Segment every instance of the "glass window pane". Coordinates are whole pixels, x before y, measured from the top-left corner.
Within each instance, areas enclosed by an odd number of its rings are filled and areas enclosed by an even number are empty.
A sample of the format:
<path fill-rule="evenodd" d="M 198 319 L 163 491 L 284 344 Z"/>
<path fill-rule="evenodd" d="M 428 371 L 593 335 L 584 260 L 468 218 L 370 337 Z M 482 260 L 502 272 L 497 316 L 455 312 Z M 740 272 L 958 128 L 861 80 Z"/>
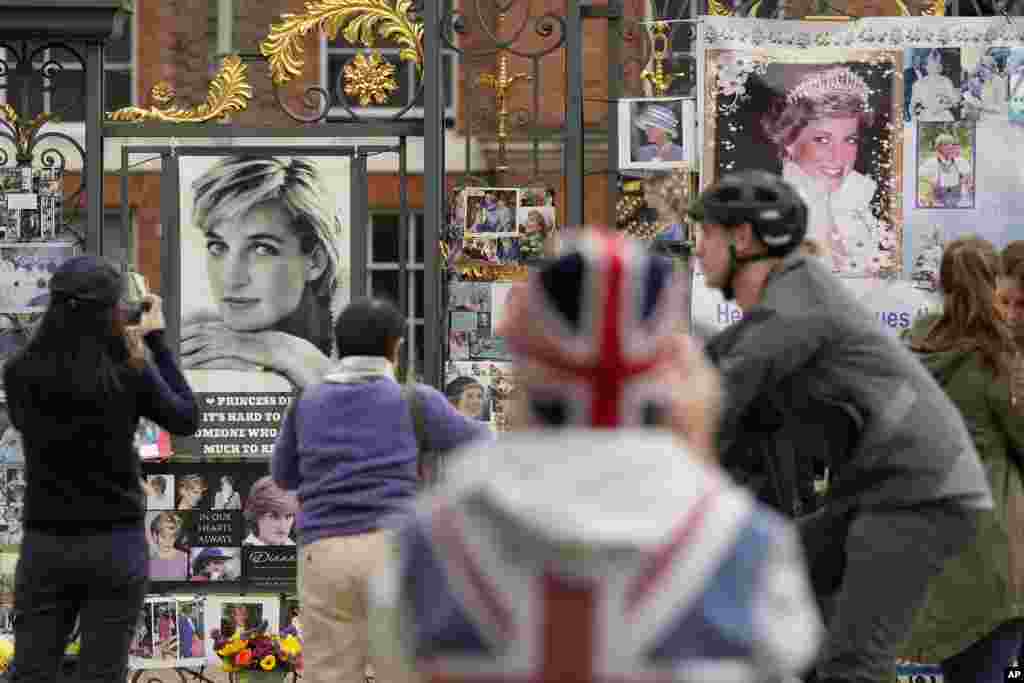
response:
<path fill-rule="evenodd" d="M 111 111 L 132 105 L 132 80 L 131 73 L 127 71 L 107 71 L 105 81 L 105 111 Z"/>
<path fill-rule="evenodd" d="M 372 233 L 370 237 L 371 243 L 370 261 L 378 263 L 399 263 L 399 227 L 400 217 L 396 214 L 373 214 L 371 218 Z"/>
<path fill-rule="evenodd" d="M 425 302 L 424 285 L 424 271 L 410 271 L 411 281 L 414 287 L 413 300 L 415 302 L 414 317 L 420 319 L 424 317 Z"/>
<path fill-rule="evenodd" d="M 370 289 L 369 294 L 374 297 L 383 298 L 391 300 L 396 306 L 399 305 L 399 275 L 398 271 L 370 271 Z"/>
<path fill-rule="evenodd" d="M 51 111 L 59 115 L 62 121 L 74 121 L 79 122 L 84 120 L 85 94 L 84 88 L 85 78 L 85 72 L 81 70 L 65 70 L 57 72 L 51 82 L 54 88 L 51 94 Z"/>
<path fill-rule="evenodd" d="M 123 36 L 117 40 L 108 42 L 105 46 L 104 54 L 105 60 L 109 62 L 130 63 L 132 55 L 131 44 L 131 20 L 126 23 L 126 29 Z"/>
<path fill-rule="evenodd" d="M 414 215 L 415 247 L 415 252 L 411 256 L 414 263 L 423 263 L 425 252 L 425 218 L 423 214 L 417 213 Z"/>

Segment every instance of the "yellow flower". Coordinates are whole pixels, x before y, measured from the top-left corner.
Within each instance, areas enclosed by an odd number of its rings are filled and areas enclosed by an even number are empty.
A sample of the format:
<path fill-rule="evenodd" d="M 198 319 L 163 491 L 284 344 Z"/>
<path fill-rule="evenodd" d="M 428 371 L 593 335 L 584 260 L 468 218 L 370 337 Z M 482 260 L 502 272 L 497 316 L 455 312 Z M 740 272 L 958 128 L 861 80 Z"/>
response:
<path fill-rule="evenodd" d="M 302 650 L 301 643 L 294 635 L 290 635 L 281 640 L 280 645 L 283 652 L 290 656 L 294 657 L 301 653 Z"/>
<path fill-rule="evenodd" d="M 261 668 L 267 671 L 273 670 L 277 663 L 274 655 L 267 655 L 261 659 L 260 664 Z"/>
<path fill-rule="evenodd" d="M 219 655 L 225 657 L 229 657 L 238 653 L 245 649 L 248 643 L 247 641 L 241 640 L 233 640 L 216 652 Z"/>

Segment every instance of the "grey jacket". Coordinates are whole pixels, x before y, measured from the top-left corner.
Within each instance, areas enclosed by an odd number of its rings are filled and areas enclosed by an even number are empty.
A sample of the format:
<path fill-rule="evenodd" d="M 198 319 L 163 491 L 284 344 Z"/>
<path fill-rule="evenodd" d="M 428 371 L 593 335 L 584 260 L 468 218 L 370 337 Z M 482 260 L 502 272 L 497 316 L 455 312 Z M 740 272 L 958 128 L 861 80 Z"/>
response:
<path fill-rule="evenodd" d="M 793 253 L 770 275 L 760 303 L 746 311 L 743 319 L 720 333 L 708 345 L 708 352 L 722 373 L 726 396 L 720 443 L 722 454 L 729 454 L 750 430 L 751 416 L 763 412 L 767 401 L 785 425 L 760 435 L 763 449 L 792 448 L 794 444 L 771 443 L 772 439 L 796 440 L 797 453 L 844 452 L 832 464 L 829 499 L 865 506 L 903 505 L 944 500 L 974 509 L 990 509 L 993 501 L 980 460 L 959 412 L 919 361 L 895 339 L 889 336 L 841 282 L 816 261 Z M 829 413 L 820 409 L 821 405 L 843 410 L 857 427 L 853 436 L 841 444 L 829 443 L 830 435 L 816 416 Z"/>

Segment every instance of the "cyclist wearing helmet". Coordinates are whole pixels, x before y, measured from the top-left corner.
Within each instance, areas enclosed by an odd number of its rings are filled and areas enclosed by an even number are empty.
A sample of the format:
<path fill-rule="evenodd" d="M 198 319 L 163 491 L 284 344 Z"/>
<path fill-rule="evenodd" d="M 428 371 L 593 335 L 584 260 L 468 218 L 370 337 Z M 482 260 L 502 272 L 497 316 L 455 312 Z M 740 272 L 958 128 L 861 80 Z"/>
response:
<path fill-rule="evenodd" d="M 991 495 L 975 449 L 957 409 L 912 355 L 876 325 L 872 316 L 817 259 L 805 257 L 798 248 L 806 232 L 807 210 L 798 194 L 777 176 L 755 171 L 727 176 L 703 193 L 690 209 L 690 217 L 702 223 L 696 252 L 708 282 L 742 307 L 745 317 L 710 340 L 706 349 L 721 372 L 726 398 L 721 425 L 720 450 L 727 463 L 762 457 L 770 465 L 788 455 L 790 463 L 825 456 L 832 473 L 824 508 L 799 519 L 815 590 L 824 610 L 829 633 L 817 670 L 818 681 L 890 681 L 895 676 L 895 650 L 908 634 L 915 611 L 922 602 L 930 579 L 974 535 L 976 511 L 991 508 Z M 801 512 L 792 492 L 783 491 L 793 513 Z M 775 488 L 784 490 L 785 477 L 774 477 Z"/>

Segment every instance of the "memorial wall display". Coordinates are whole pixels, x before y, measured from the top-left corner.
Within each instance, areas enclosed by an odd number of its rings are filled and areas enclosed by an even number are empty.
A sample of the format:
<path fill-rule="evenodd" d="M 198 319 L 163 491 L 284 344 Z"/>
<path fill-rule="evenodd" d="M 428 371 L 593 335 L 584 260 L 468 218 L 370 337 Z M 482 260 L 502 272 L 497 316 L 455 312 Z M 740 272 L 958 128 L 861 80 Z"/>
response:
<path fill-rule="evenodd" d="M 703 187 L 729 172 L 756 167 L 778 173 L 795 185 L 810 208 L 809 236 L 816 241 L 826 264 L 874 311 L 880 325 L 894 333 L 907 329 L 919 314 L 942 308 L 936 282 L 943 245 L 966 234 L 977 234 L 1001 248 L 1021 234 L 1014 233 L 1024 182 L 1019 170 L 1019 150 L 1024 148 L 1024 121 L 1014 87 L 1024 82 L 1024 34 L 1011 22 L 997 19 L 897 18 L 862 19 L 851 22 L 780 21 L 709 17 L 702 21 L 698 53 Z M 705 286 L 697 267 L 693 280 L 692 313 L 695 320 L 719 328 L 737 319 L 741 312 Z M 800 109 L 827 111 L 828 115 L 810 120 L 796 115 Z"/>

